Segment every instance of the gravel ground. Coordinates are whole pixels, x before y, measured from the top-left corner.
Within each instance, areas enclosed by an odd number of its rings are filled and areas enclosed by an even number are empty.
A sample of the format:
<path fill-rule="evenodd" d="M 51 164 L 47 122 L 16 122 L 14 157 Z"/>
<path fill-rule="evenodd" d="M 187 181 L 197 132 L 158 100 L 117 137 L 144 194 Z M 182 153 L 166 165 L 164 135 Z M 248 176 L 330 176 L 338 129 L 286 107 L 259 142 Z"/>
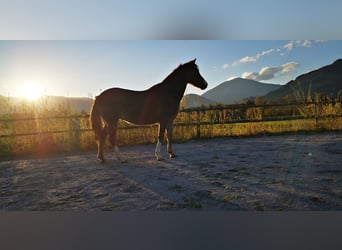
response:
<path fill-rule="evenodd" d="M 118 162 L 112 152 L 105 152 L 108 162 L 102 166 L 96 159 L 96 153 L 82 154 L 36 159 L 22 159 L 0 162 L 0 210 L 41 211 L 97 211 L 176 210 L 196 210 L 215 211 L 226 210 L 271 211 L 342 210 L 342 132 L 328 132 L 319 134 L 299 135 L 264 136 L 233 138 L 228 137 L 204 140 L 197 140 L 174 144 L 176 158 L 157 162 L 154 158 L 154 144 L 121 147 L 121 151 L 128 160 L 125 164 Z"/>

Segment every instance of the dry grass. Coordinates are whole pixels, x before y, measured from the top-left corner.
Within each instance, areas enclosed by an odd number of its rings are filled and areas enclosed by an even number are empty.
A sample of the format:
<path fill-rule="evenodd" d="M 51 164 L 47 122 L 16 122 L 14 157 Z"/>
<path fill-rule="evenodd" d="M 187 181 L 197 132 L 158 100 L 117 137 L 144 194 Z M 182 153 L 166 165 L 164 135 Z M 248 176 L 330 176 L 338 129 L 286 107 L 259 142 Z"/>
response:
<path fill-rule="evenodd" d="M 174 141 L 185 141 L 198 138 L 209 138 L 227 136 L 249 136 L 263 134 L 273 134 L 297 132 L 312 132 L 330 130 L 342 130 L 341 103 L 330 104 L 315 106 L 317 108 L 300 106 L 297 113 L 306 108 L 305 112 L 319 112 L 320 118 L 310 118 L 294 120 L 272 121 L 261 121 L 266 113 L 296 113 L 293 109 L 285 108 L 281 110 L 266 108 L 246 108 L 232 112 L 228 110 L 217 110 L 185 112 L 180 112 L 175 121 L 176 125 L 174 129 Z M 38 112 L 28 108 L 23 112 L 4 115 L 0 118 L 0 135 L 33 134 L 24 136 L 0 137 L 0 158 L 16 155 L 28 155 L 43 156 L 52 153 L 58 153 L 79 151 L 96 150 L 96 144 L 93 132 L 89 130 L 90 126 L 88 116 L 84 114 L 72 114 L 70 110 L 55 110 L 49 111 L 45 110 Z M 152 126 L 133 128 L 120 121 L 117 140 L 119 145 L 125 145 L 155 143 L 158 131 L 158 126 Z M 252 119 L 254 121 L 237 123 L 240 119 Z M 44 119 L 36 119 L 38 117 Z"/>

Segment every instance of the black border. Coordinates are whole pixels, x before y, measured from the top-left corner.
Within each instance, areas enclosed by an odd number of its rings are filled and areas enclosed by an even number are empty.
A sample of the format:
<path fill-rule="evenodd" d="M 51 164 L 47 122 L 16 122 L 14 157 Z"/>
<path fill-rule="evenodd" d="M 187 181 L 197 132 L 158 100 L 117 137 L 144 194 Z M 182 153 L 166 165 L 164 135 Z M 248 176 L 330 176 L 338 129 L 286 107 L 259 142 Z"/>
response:
<path fill-rule="evenodd" d="M 340 249 L 342 242 L 341 232 L 342 228 L 342 213 L 334 212 L 94 212 L 0 212 L 0 239 L 2 249 Z"/>

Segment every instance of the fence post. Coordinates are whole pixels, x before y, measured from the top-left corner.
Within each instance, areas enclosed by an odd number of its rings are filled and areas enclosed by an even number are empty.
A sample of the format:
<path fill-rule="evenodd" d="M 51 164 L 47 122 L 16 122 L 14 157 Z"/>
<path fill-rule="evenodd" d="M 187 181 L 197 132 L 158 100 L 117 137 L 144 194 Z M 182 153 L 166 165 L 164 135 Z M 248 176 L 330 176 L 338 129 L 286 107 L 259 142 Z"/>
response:
<path fill-rule="evenodd" d="M 72 133 L 72 138 L 73 146 L 75 147 L 79 147 L 81 142 L 80 137 L 80 122 L 77 118 L 73 117 L 75 118 L 71 118 L 71 128 L 73 132 Z"/>
<path fill-rule="evenodd" d="M 315 127 L 316 131 L 318 129 L 318 125 L 319 111 L 319 103 L 315 102 L 314 104 L 315 110 Z"/>
<path fill-rule="evenodd" d="M 201 125 L 200 121 L 201 123 L 200 114 L 200 110 L 198 110 L 196 111 L 197 117 L 197 137 L 198 139 L 201 137 L 201 133 L 200 129 Z"/>

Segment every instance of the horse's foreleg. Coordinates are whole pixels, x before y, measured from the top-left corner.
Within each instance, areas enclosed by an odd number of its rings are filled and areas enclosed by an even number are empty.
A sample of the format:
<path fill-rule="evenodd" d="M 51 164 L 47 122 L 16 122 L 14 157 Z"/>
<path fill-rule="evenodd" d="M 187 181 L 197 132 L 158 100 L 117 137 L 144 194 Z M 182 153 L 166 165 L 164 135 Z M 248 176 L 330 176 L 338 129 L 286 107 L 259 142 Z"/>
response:
<path fill-rule="evenodd" d="M 162 144 L 159 139 L 158 140 L 155 151 L 155 155 L 157 160 L 159 161 L 164 159 L 161 152 L 161 148 Z"/>
<path fill-rule="evenodd" d="M 114 151 L 116 155 L 118 161 L 122 162 L 123 163 L 127 161 L 122 155 L 120 152 L 120 151 L 118 147 L 118 146 L 115 145 L 114 147 Z"/>
<path fill-rule="evenodd" d="M 106 124 L 103 129 L 99 132 L 97 136 L 98 140 L 98 153 L 97 158 L 103 163 L 105 162 L 104 155 L 104 144 L 108 134 L 108 128 Z"/>
<path fill-rule="evenodd" d="M 177 157 L 176 156 L 173 151 L 172 144 L 173 128 L 173 122 L 170 122 L 167 127 L 166 129 L 167 131 L 167 150 L 170 157 L 171 158 Z"/>
<path fill-rule="evenodd" d="M 161 150 L 162 142 L 164 138 L 165 128 L 165 124 L 161 123 L 160 124 L 159 126 L 158 139 L 155 151 L 155 155 L 157 160 L 160 161 L 158 160 L 162 160 L 164 159 L 162 155 Z"/>
<path fill-rule="evenodd" d="M 116 140 L 117 126 L 117 120 L 116 122 L 110 123 L 109 128 L 109 140 L 114 149 L 115 154 L 118 161 L 122 162 L 126 162 L 126 159 L 122 156 L 118 147 L 116 144 Z"/>

